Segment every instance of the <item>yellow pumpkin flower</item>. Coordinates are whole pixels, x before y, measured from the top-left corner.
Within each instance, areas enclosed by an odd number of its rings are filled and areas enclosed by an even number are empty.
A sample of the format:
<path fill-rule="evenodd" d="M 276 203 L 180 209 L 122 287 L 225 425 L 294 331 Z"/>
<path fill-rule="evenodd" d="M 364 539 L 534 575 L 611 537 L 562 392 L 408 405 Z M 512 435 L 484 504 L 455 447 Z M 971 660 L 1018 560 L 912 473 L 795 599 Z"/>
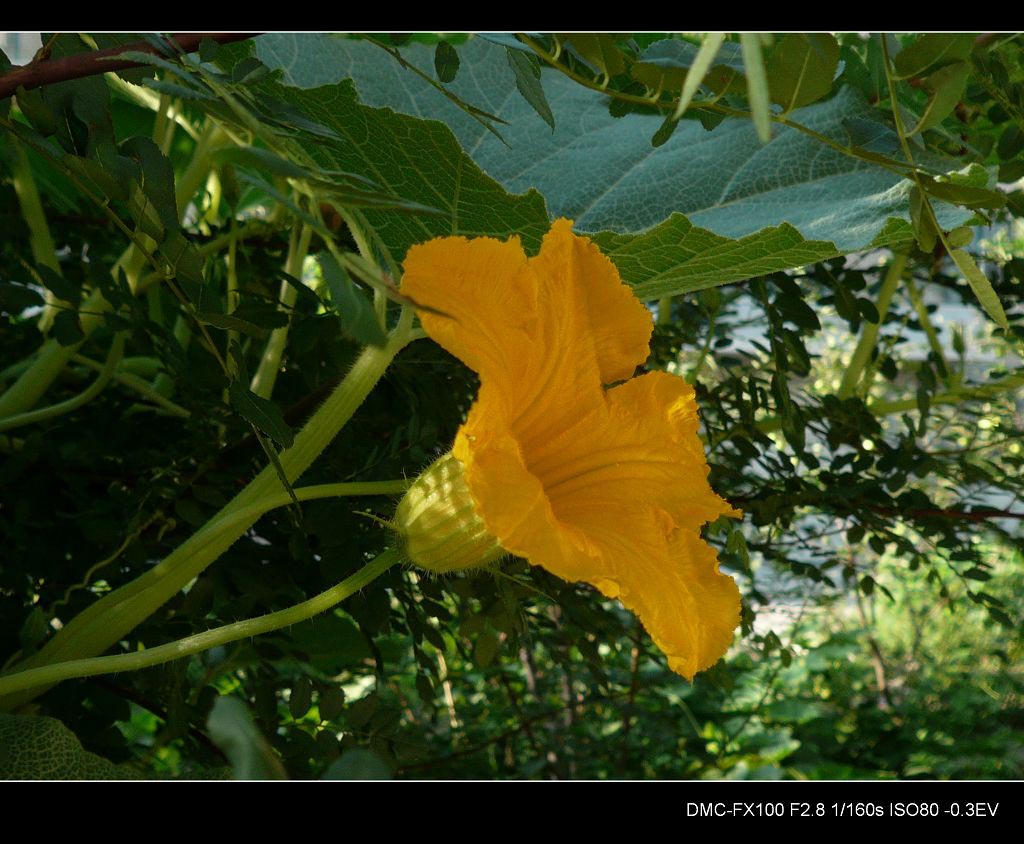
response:
<path fill-rule="evenodd" d="M 725 514 L 740 516 L 709 487 L 693 389 L 681 379 L 659 371 L 631 377 L 648 355 L 652 322 L 649 312 L 622 281 L 614 265 L 587 239 L 573 234 L 571 220 L 555 221 L 537 256 L 528 259 L 516 237 L 504 242 L 490 238 L 443 237 L 411 248 L 405 261 L 402 291 L 420 306 L 421 325 L 433 339 L 480 374 L 481 390 L 452 448 L 414 483 L 394 518 L 411 561 L 434 571 L 451 571 L 488 563 L 508 551 L 567 580 L 587 582 L 636 613 L 675 671 L 688 678 L 715 663 L 729 647 L 741 612 L 735 581 L 718 571 L 716 552 L 700 537 L 700 526 Z"/>

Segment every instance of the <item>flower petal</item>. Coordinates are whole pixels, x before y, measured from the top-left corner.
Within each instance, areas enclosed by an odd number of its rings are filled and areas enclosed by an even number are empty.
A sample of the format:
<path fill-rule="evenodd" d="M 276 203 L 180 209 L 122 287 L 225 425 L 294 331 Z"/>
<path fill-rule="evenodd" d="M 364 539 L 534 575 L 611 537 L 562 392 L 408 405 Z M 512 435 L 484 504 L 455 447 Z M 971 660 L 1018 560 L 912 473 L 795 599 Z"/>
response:
<path fill-rule="evenodd" d="M 667 532 L 678 527 L 696 528 L 723 515 L 739 515 L 707 484 L 708 466 L 697 431 L 697 410 L 692 387 L 676 376 L 654 371 L 602 393 L 598 407 L 580 414 L 556 436 L 536 437 L 532 431 L 516 431 L 526 466 L 540 480 L 559 520 L 585 531 L 605 532 L 611 526 L 631 536 L 637 529 Z M 659 522 L 661 512 L 668 518 L 665 524 Z"/>
<path fill-rule="evenodd" d="M 699 526 L 724 514 L 739 515 L 706 483 L 708 470 L 697 434 L 696 407 L 691 386 L 666 373 L 650 373 L 602 394 L 601 401 L 552 438 L 536 438 L 511 430 L 493 393 L 485 388 L 457 438 L 454 453 L 466 466 L 466 482 L 485 525 L 506 549 L 568 581 L 586 581 L 636 612 L 676 671 L 688 677 L 714 663 L 727 648 L 739 618 L 739 594 L 732 579 L 718 572 L 715 551 L 700 538 Z"/>
<path fill-rule="evenodd" d="M 588 239 L 572 234 L 572 221 L 561 219 L 554 223 L 550 232 L 545 237 L 539 254 L 530 264 L 542 279 L 580 292 L 579 303 L 586 311 L 586 330 L 595 349 L 602 383 L 608 384 L 631 377 L 635 369 L 647 359 L 653 326 L 651 314 L 622 281 L 615 265 Z"/>
<path fill-rule="evenodd" d="M 681 530 L 669 541 L 669 557 L 663 560 L 637 558 L 631 562 L 620 560 L 620 575 L 599 584 L 600 590 L 611 597 L 618 597 L 625 606 L 636 613 L 658 647 L 667 655 L 670 669 L 690 679 L 698 672 L 714 665 L 727 651 L 740 620 L 740 595 L 734 580 L 718 571 L 717 555 L 695 530 Z"/>
<path fill-rule="evenodd" d="M 647 355 L 652 324 L 649 313 L 621 281 L 612 263 L 589 241 L 571 234 L 571 221 L 558 220 L 546 237 L 537 258 L 527 259 L 517 240 L 444 238 L 410 249 L 401 289 L 417 302 L 442 313 L 421 310 L 420 318 L 427 333 L 481 375 L 481 392 L 457 438 L 452 453 L 464 466 L 466 484 L 487 530 L 507 549 L 569 581 L 586 581 L 635 610 L 676 671 L 689 677 L 716 661 L 728 646 L 739 617 L 738 590 L 732 580 L 718 572 L 715 552 L 699 537 L 700 526 L 724 514 L 740 515 L 710 489 L 693 391 L 681 378 L 653 372 L 605 391 L 603 385 L 627 379 Z"/>
<path fill-rule="evenodd" d="M 527 258 L 517 237 L 504 242 L 495 239 L 450 237 L 433 240 L 411 248 L 405 261 L 401 290 L 416 302 L 441 313 L 419 310 L 422 326 L 434 340 L 481 375 L 498 380 L 506 387 L 530 374 L 533 340 L 543 327 L 539 324 L 537 308 L 538 286 L 535 274 L 529 270 Z"/>
<path fill-rule="evenodd" d="M 598 398 L 601 385 L 628 378 L 647 357 L 652 324 L 651 315 L 622 282 L 613 264 L 588 240 L 571 234 L 571 221 L 559 219 L 545 237 L 538 257 L 527 259 L 517 238 L 504 242 L 488 238 L 441 238 L 411 248 L 405 261 L 402 291 L 429 310 L 420 309 L 421 323 L 430 336 L 480 374 L 482 382 L 499 391 L 507 415 L 521 427 L 539 426 L 550 431 L 578 413 L 580 399 L 591 403 Z"/>

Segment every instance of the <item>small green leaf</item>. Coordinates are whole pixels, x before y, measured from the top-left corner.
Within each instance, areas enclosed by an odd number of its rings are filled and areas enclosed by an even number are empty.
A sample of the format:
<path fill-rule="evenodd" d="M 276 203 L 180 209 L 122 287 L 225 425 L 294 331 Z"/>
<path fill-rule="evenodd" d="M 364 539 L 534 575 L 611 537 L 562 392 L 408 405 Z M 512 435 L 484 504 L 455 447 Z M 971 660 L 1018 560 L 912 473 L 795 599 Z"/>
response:
<path fill-rule="evenodd" d="M 109 198 L 122 200 L 127 199 L 128 191 L 117 179 L 109 173 L 96 161 L 75 155 L 67 154 L 62 157 L 62 163 L 73 173 L 87 182 L 100 194 Z"/>
<path fill-rule="evenodd" d="M 50 332 L 62 347 L 67 347 L 79 343 L 85 336 L 82 330 L 77 311 L 60 311 L 55 317 Z"/>
<path fill-rule="evenodd" d="M 130 61 L 159 68 L 172 76 L 179 77 L 198 86 L 198 82 L 193 82 L 189 73 L 179 65 L 151 53 L 139 51 L 128 50 L 111 57 L 110 60 L 119 60 Z"/>
<path fill-rule="evenodd" d="M 978 567 L 973 567 L 963 572 L 963 577 L 974 580 L 981 581 L 986 581 L 990 580 L 992 576 L 990 572 Z"/>
<path fill-rule="evenodd" d="M 251 322 L 233 315 L 217 313 L 206 313 L 200 312 L 195 315 L 197 320 L 202 323 L 223 330 L 233 330 L 249 336 L 261 337 L 265 334 L 265 330 Z"/>
<path fill-rule="evenodd" d="M 621 52 L 617 48 L 614 37 L 609 34 L 581 33 L 575 33 L 567 36 L 567 40 L 585 60 L 595 67 L 598 71 L 608 76 L 615 76 L 625 71 L 626 67 L 625 60 Z"/>
<path fill-rule="evenodd" d="M 236 84 L 250 84 L 270 72 L 256 57 L 247 57 L 235 64 L 231 72 L 231 80 Z"/>
<path fill-rule="evenodd" d="M 930 92 L 929 101 L 917 125 L 908 131 L 907 135 L 914 135 L 925 131 L 941 123 L 954 109 L 965 93 L 971 70 L 969 64 L 962 62 L 956 64 L 948 65 L 932 73 L 925 81 L 925 86 Z"/>
<path fill-rule="evenodd" d="M 772 101 L 782 106 L 785 112 L 814 102 L 824 97 L 830 91 L 839 60 L 839 44 L 831 34 L 807 34 L 791 33 L 782 37 L 773 50 L 766 69 L 770 93 Z"/>
<path fill-rule="evenodd" d="M 845 284 L 841 283 L 837 283 L 834 288 L 835 292 L 835 305 L 838 315 L 851 324 L 854 331 L 859 324 L 860 318 L 860 310 L 857 304 L 857 299 Z"/>
<path fill-rule="evenodd" d="M 221 150 L 214 154 L 213 159 L 219 163 L 229 163 L 253 169 L 262 174 L 268 173 L 281 176 L 295 178 L 306 178 L 309 174 L 306 169 L 293 162 L 283 158 L 270 150 L 258 147 L 248 146 L 233 146 L 226 149 Z"/>
<path fill-rule="evenodd" d="M 380 700 L 378 695 L 374 692 L 355 702 L 348 707 L 345 719 L 351 730 L 360 730 L 373 716 L 378 711 Z"/>
<path fill-rule="evenodd" d="M 429 678 L 424 674 L 418 674 L 415 681 L 418 695 L 422 701 L 428 703 L 434 699 L 435 695 L 435 689 Z"/>
<path fill-rule="evenodd" d="M 179 217 L 175 192 L 175 182 L 173 168 L 170 161 L 153 141 L 145 137 L 134 137 L 121 145 L 119 150 L 121 155 L 137 164 L 141 175 L 140 187 L 156 213 L 162 226 L 169 231 L 177 230 Z"/>
<path fill-rule="evenodd" d="M 0 75 L 6 74 L 11 67 L 11 62 L 4 52 L 0 49 Z M 0 116 L 5 118 L 9 115 L 11 104 L 11 98 L 8 97 L 0 101 Z"/>
<path fill-rule="evenodd" d="M 212 95 L 188 86 L 170 82 L 165 79 L 156 79 L 150 78 L 143 81 L 144 86 L 160 93 L 184 100 L 216 102 L 217 98 Z"/>
<path fill-rule="evenodd" d="M 857 302 L 858 309 L 864 320 L 872 324 L 878 324 L 880 321 L 880 315 L 874 303 L 867 299 L 858 297 Z"/>
<path fill-rule="evenodd" d="M 961 248 L 965 247 L 971 243 L 973 239 L 973 233 L 972 229 L 966 226 L 962 226 L 953 230 L 947 234 L 947 240 L 952 247 Z"/>
<path fill-rule="evenodd" d="M 474 659 L 478 667 L 485 668 L 489 666 L 493 661 L 498 651 L 499 643 L 497 635 L 491 629 L 486 629 L 477 638 L 474 649 Z"/>
<path fill-rule="evenodd" d="M 681 96 L 689 86 L 696 86 L 695 90 L 702 85 L 718 96 L 730 92 L 739 93 L 743 85 L 742 77 L 743 67 L 740 44 L 719 39 L 718 34 L 708 34 L 700 48 L 690 42 L 673 38 L 663 38 L 649 45 L 641 54 L 630 70 L 632 77 L 652 90 L 679 91 Z M 708 61 L 707 55 L 712 48 L 708 44 L 713 41 L 720 42 L 707 70 L 701 72 L 700 68 Z M 692 76 L 697 81 L 688 83 Z"/>
<path fill-rule="evenodd" d="M 991 606 L 987 608 L 989 616 L 998 623 L 1009 629 L 1018 629 L 1008 614 L 1004 611 Z"/>
<path fill-rule="evenodd" d="M 707 109 L 699 109 L 697 112 L 698 119 L 703 129 L 708 132 L 711 132 L 725 120 L 725 115 L 721 113 L 708 111 Z"/>
<path fill-rule="evenodd" d="M 330 291 L 332 303 L 339 317 L 343 330 L 357 342 L 368 345 L 383 346 L 387 338 L 370 301 L 359 292 L 345 271 L 329 253 L 321 253 L 318 257 L 324 279 Z"/>
<path fill-rule="evenodd" d="M 965 353 L 966 347 L 963 328 L 959 324 L 954 324 L 952 332 L 952 344 L 955 352 L 961 356 Z"/>
<path fill-rule="evenodd" d="M 513 49 L 506 49 L 507 60 L 515 75 L 516 87 L 525 100 L 544 121 L 553 129 L 555 128 L 555 119 L 542 87 L 540 66 L 536 56 Z"/>
<path fill-rule="evenodd" d="M 201 286 L 205 283 L 204 272 L 204 261 L 194 246 L 176 229 L 169 233 L 166 239 L 160 248 L 160 253 L 165 257 L 172 267 L 177 278 L 183 281 Z"/>
<path fill-rule="evenodd" d="M 311 681 L 305 677 L 301 677 L 294 685 L 291 690 L 289 701 L 289 710 L 294 720 L 300 720 L 310 709 L 312 705 L 312 694 L 313 690 Z"/>
<path fill-rule="evenodd" d="M 975 35 L 966 33 L 949 34 L 941 33 L 924 34 L 912 44 L 898 53 L 892 62 L 895 66 L 897 79 L 906 79 L 920 76 L 932 67 L 965 60 L 970 54 Z"/>
<path fill-rule="evenodd" d="M 256 395 L 240 382 L 236 381 L 229 385 L 229 400 L 232 407 L 248 422 L 263 432 L 283 448 L 290 448 L 294 441 L 294 433 L 285 420 L 279 407 L 271 401 Z"/>
<path fill-rule="evenodd" d="M 919 436 L 923 434 L 926 429 L 926 422 L 930 412 L 930 407 L 931 397 L 928 391 L 923 386 L 916 390 L 915 397 L 920 416 L 920 421 L 918 430 Z"/>
<path fill-rule="evenodd" d="M 750 562 L 749 549 L 744 535 L 740 529 L 733 529 L 730 533 L 726 545 L 726 550 L 736 556 L 744 570 L 749 570 Z"/>
<path fill-rule="evenodd" d="M 1015 158 L 1024 148 L 1024 132 L 1018 124 L 1014 123 L 1005 128 L 1000 137 L 996 149 L 999 156 L 1003 161 L 1008 161 Z"/>
<path fill-rule="evenodd" d="M 459 56 L 455 48 L 448 41 L 440 41 L 435 48 L 434 59 L 435 71 L 439 80 L 444 83 L 450 83 L 455 80 L 460 64 Z"/>
<path fill-rule="evenodd" d="M 784 295 L 778 297 L 774 303 L 783 317 L 785 319 L 809 331 L 818 331 L 822 327 L 814 311 L 803 299 L 796 295 Z"/>
<path fill-rule="evenodd" d="M 276 754 L 259 732 L 246 705 L 235 697 L 219 697 L 215 702 L 207 721 L 207 727 L 211 739 L 224 752 L 232 766 L 235 779 L 258 780 L 286 779 L 285 772 Z"/>
<path fill-rule="evenodd" d="M 672 115 L 669 115 L 653 136 L 651 140 L 651 145 L 656 148 L 666 143 L 675 131 L 680 121 Z"/>
<path fill-rule="evenodd" d="M 362 748 L 354 748 L 344 753 L 328 767 L 323 776 L 324 780 L 391 780 L 391 772 L 387 765 L 377 756 L 369 750 Z"/>
<path fill-rule="evenodd" d="M 219 49 L 219 45 L 213 38 L 203 38 L 200 43 L 199 48 L 199 56 L 201 61 L 205 63 L 213 63 L 216 59 Z"/>
<path fill-rule="evenodd" d="M 58 118 L 55 112 L 44 99 L 40 90 L 36 89 L 30 90 L 18 88 L 16 95 L 18 107 L 31 126 L 46 138 L 57 132 Z"/>
<path fill-rule="evenodd" d="M 970 208 L 1000 208 L 1006 204 L 1006 195 L 1000 191 L 954 181 L 940 181 L 918 173 L 918 178 L 925 193 L 936 198 Z"/>
<path fill-rule="evenodd" d="M 1009 328 L 1007 318 L 1002 305 L 989 280 L 977 265 L 973 257 L 968 253 L 960 249 L 953 249 L 949 252 L 957 267 L 969 283 L 979 302 L 991 318 L 1004 330 Z"/>
<path fill-rule="evenodd" d="M 345 700 L 345 694 L 340 686 L 333 685 L 320 692 L 318 704 L 318 711 L 321 718 L 326 721 L 332 721 L 340 716 L 344 708 Z"/>
<path fill-rule="evenodd" d="M 910 213 L 914 235 L 920 249 L 926 253 L 932 253 L 938 238 L 938 233 L 925 205 L 924 195 L 918 186 L 914 185 L 911 189 L 909 197 Z"/>

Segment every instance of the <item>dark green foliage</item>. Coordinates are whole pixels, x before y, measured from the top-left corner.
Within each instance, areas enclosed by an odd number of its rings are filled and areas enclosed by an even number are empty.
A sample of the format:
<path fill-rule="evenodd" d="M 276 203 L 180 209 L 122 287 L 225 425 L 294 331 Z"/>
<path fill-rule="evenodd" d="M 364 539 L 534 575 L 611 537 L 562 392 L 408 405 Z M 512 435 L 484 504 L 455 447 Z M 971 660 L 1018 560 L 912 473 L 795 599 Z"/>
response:
<path fill-rule="evenodd" d="M 594 238 L 643 296 L 661 296 L 647 370 L 667 369 L 695 383 L 714 488 L 745 515 L 708 526 L 705 533 L 744 595 L 743 622 L 730 656 L 691 684 L 672 673 L 635 618 L 617 603 L 514 558 L 482 571 L 437 578 L 396 566 L 330 614 L 155 668 L 61 683 L 36 699 L 37 715 L 1 716 L 0 774 L 19 776 L 224 776 L 325 778 L 778 777 L 1022 778 L 1021 497 L 1023 493 L 1019 389 L 1024 262 L 1018 233 L 1022 195 L 994 187 L 1024 173 L 1024 71 L 1016 39 L 937 35 L 891 40 L 902 106 L 920 122 L 921 172 L 896 218 L 867 220 L 875 241 L 909 251 L 907 274 L 926 295 L 919 309 L 905 284 L 881 307 L 886 266 L 879 251 L 838 259 L 835 243 L 809 239 L 783 218 L 735 240 L 692 225 L 680 206 L 648 232 L 606 231 Z M 400 264 L 409 245 L 446 234 L 518 236 L 535 251 L 557 197 L 512 193 L 481 168 L 446 125 L 363 102 L 343 73 L 321 87 L 298 88 L 253 45 L 205 42 L 197 56 L 152 55 L 129 77 L 178 108 L 192 132 L 173 130 L 99 75 L 20 94 L 0 126 L 0 391 L 16 383 L 47 336 L 71 357 L 36 407 L 71 400 L 93 382 L 119 332 L 127 341 L 116 379 L 83 406 L 0 433 L 0 662 L 29 656 L 100 596 L 147 571 L 205 525 L 299 432 L 367 346 L 380 346 L 398 317 Z M 335 585 L 391 544 L 392 496 L 320 499 L 273 510 L 113 650 L 133 651 L 290 606 Z M 540 132 L 567 131 L 549 84 L 569 84 L 538 55 L 558 49 L 564 70 L 622 97 L 606 104 L 618 121 L 634 126 L 637 155 L 650 155 L 650 116 L 660 115 L 655 145 L 675 143 L 681 121 L 744 120 L 746 88 L 738 44 L 728 40 L 690 109 L 677 122 L 671 110 L 698 47 L 678 38 L 644 35 L 494 37 L 509 98 L 523 97 Z M 471 372 L 427 339 L 404 349 L 346 426 L 294 486 L 411 478 L 449 447 L 480 386 Z M 764 51 L 772 100 L 790 107 L 860 103 L 842 131 L 859 174 L 908 166 L 894 132 L 879 38 L 779 35 Z M 474 39 L 377 36 L 361 42 L 476 125 L 489 106 L 457 99 L 474 77 Z M 40 192 L 60 271 L 38 264 L 15 186 L 16 144 L 22 146 Z M 939 199 L 958 221 L 992 219 L 968 248 L 981 266 L 970 285 L 947 254 L 926 205 Z M 181 209 L 177 195 L 211 120 L 230 129 L 240 144 L 221 138 Z M 272 332 L 289 327 L 271 399 L 249 389 Z M 856 387 L 839 389 L 858 337 L 878 330 Z M 1008 329 L 993 330 L 984 316 L 985 283 L 1006 311 Z M 339 253 L 380 266 L 372 279 L 341 269 Z M 303 226 L 312 233 L 305 267 L 288 263 Z M 430 52 L 425 81 L 393 58 Z M 982 329 L 941 328 L 951 305 Z M 87 49 L 86 42 L 62 34 L 52 45 L 59 56 Z M 96 290 L 111 307 L 97 319 L 82 306 Z M 130 233 L 145 251 L 137 265 L 123 259 Z M 34 311 L 57 300 L 49 326 Z M 952 161 L 964 170 L 952 176 L 933 163 Z M 572 142 L 590 156 L 585 131 Z"/>

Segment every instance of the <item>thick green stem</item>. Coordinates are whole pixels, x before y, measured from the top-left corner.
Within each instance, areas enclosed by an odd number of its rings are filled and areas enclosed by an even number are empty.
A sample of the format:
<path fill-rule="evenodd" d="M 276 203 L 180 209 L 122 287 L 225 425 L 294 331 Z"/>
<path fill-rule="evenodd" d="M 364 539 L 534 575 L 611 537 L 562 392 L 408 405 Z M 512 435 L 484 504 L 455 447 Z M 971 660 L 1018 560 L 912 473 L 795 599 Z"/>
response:
<path fill-rule="evenodd" d="M 252 379 L 250 389 L 257 395 L 267 399 L 271 397 L 281 364 L 290 326 L 292 310 L 297 299 L 297 290 L 287 280 L 282 280 L 281 285 L 279 309 L 288 314 L 289 321 L 288 325 L 274 330 L 271 334 L 257 370 Z M 303 225 L 300 232 L 293 239 L 284 271 L 294 279 L 301 280 L 303 265 L 307 254 L 313 230 L 307 225 Z"/>
<path fill-rule="evenodd" d="M 112 379 L 137 392 L 163 410 L 172 415 L 185 418 L 192 416 L 190 411 L 171 401 L 161 394 L 146 380 L 128 372 L 118 369 L 113 372 Z M 75 355 L 72 360 L 76 363 L 98 371 L 103 371 L 103 365 L 91 359 L 81 355 Z"/>
<path fill-rule="evenodd" d="M 970 400 L 985 400 L 998 398 L 1002 394 L 1024 388 L 1024 375 L 1011 375 L 989 384 L 974 386 L 963 385 L 934 395 L 930 400 L 931 405 L 951 404 L 955 405 Z M 871 402 L 868 409 L 876 416 L 888 415 L 917 409 L 919 405 L 916 398 L 899 400 Z"/>
<path fill-rule="evenodd" d="M 372 264 L 376 264 L 378 259 L 374 254 L 372 247 L 366 233 L 367 229 L 362 223 L 361 219 L 355 211 L 341 207 L 337 209 L 339 214 L 345 222 L 352 236 L 361 257 Z M 378 321 L 383 328 L 386 324 L 387 298 L 381 289 L 374 288 L 374 308 Z M 322 216 L 317 208 L 317 217 L 322 223 Z"/>
<path fill-rule="evenodd" d="M 83 391 L 70 399 L 40 408 L 9 416 L 0 419 L 0 432 L 46 420 L 72 411 L 86 404 L 102 392 L 111 379 L 124 351 L 126 336 L 123 332 L 118 332 L 115 336 L 103 367 L 96 379 Z"/>
<path fill-rule="evenodd" d="M 40 348 L 35 362 L 0 398 L 0 419 L 28 411 L 41 397 L 57 377 L 68 361 L 102 322 L 104 313 L 111 307 L 98 290 L 94 291 L 80 307 L 80 324 L 84 337 L 81 343 L 71 346 L 60 346 L 56 340 L 47 340 Z M 205 178 L 210 164 L 210 156 L 226 138 L 220 130 L 213 127 L 199 140 L 193 159 L 177 185 L 176 194 L 179 210 L 183 213 L 188 203 Z M 131 262 L 137 247 L 134 243 L 124 260 Z M 137 292 L 144 288 L 147 278 L 139 282 Z"/>
<path fill-rule="evenodd" d="M 1002 394 L 1024 388 L 1024 375 L 1011 375 L 988 384 L 973 386 L 959 386 L 934 395 L 930 400 L 930 405 L 958 405 L 968 401 L 983 401 L 997 398 Z M 888 401 L 873 401 L 868 406 L 868 410 L 875 416 L 880 417 L 917 409 L 919 406 L 916 398 Z M 768 416 L 756 422 L 755 427 L 764 434 L 780 430 L 782 426 L 782 418 L 777 416 Z M 715 446 L 743 431 L 733 429 L 713 439 L 711 445 Z"/>
<path fill-rule="evenodd" d="M 101 599 L 74 618 L 40 651 L 24 663 L 25 669 L 71 660 L 96 656 L 118 641 L 172 597 L 221 555 L 254 523 L 265 508 L 262 502 L 282 493 L 281 482 L 274 467 L 269 465 L 208 523 L 164 560 L 145 574 Z M 280 463 L 289 482 L 293 482 L 305 471 L 351 417 L 384 373 L 395 356 L 412 338 L 412 310 L 405 309 L 395 330 L 383 348 L 369 347 L 363 351 L 346 377 L 298 434 L 292 447 L 280 453 Z M 0 699 L 0 710 L 8 710 L 31 700 L 36 694 L 24 692 Z M 245 512 L 224 528 L 225 520 L 241 511 Z"/>
<path fill-rule="evenodd" d="M 29 230 L 29 242 L 31 253 L 36 264 L 47 267 L 57 273 L 62 274 L 56 255 L 56 248 L 49 229 L 29 160 L 24 147 L 13 135 L 9 140 L 13 150 L 12 170 L 13 184 L 23 218 Z M 61 301 L 48 289 L 45 294 L 46 307 L 38 323 L 41 332 L 46 333 L 49 329 L 57 312 L 55 305 L 68 304 Z"/>
<path fill-rule="evenodd" d="M 913 279 L 908 277 L 907 282 L 908 292 L 920 324 L 926 335 L 931 349 L 937 358 L 945 362 L 945 350 L 931 321 L 928 310 Z"/>
<path fill-rule="evenodd" d="M 66 679 L 135 670 L 168 662 L 215 647 L 276 630 L 305 621 L 332 608 L 370 583 L 401 560 L 399 552 L 389 549 L 344 581 L 312 598 L 283 610 L 216 628 L 160 646 L 126 654 L 69 661 L 23 671 L 0 678 L 0 694 L 4 695 L 50 686 Z"/>
<path fill-rule="evenodd" d="M 130 356 L 122 359 L 115 375 L 123 373 L 145 378 L 152 378 L 161 369 L 161 362 L 156 358 L 144 356 Z M 30 368 L 35 360 L 32 356 L 12 365 L 0 372 L 0 382 L 8 381 L 19 376 Z M 88 365 L 97 370 L 101 369 L 103 365 L 91 360 Z M 75 355 L 72 359 L 78 359 L 81 355 Z"/>
<path fill-rule="evenodd" d="M 238 242 L 237 231 L 234 220 L 232 220 L 231 229 L 232 236 L 229 242 L 229 247 L 227 259 L 226 298 L 226 312 L 229 316 L 237 309 L 241 300 L 237 270 L 237 248 Z M 230 329 L 227 334 L 227 346 L 229 351 L 235 343 L 240 343 L 240 335 L 238 331 Z"/>
<path fill-rule="evenodd" d="M 718 310 L 716 309 L 710 314 L 706 339 L 695 365 L 686 377 L 687 382 L 691 384 L 696 384 L 709 357 L 712 343 L 715 336 L 715 329 Z"/>
<path fill-rule="evenodd" d="M 887 316 L 891 302 L 907 263 L 907 253 L 896 253 L 888 268 L 880 289 L 876 306 L 879 316 L 878 324 L 864 322 L 860 337 L 850 362 L 843 376 L 837 394 L 839 398 L 847 398 L 853 395 L 866 365 L 876 344 L 879 331 Z"/>
<path fill-rule="evenodd" d="M 191 159 L 181 177 L 177 180 L 175 192 L 179 220 L 184 220 L 188 206 L 197 191 L 206 181 L 211 169 L 211 156 L 230 141 L 224 131 L 211 121 L 198 140 Z"/>

